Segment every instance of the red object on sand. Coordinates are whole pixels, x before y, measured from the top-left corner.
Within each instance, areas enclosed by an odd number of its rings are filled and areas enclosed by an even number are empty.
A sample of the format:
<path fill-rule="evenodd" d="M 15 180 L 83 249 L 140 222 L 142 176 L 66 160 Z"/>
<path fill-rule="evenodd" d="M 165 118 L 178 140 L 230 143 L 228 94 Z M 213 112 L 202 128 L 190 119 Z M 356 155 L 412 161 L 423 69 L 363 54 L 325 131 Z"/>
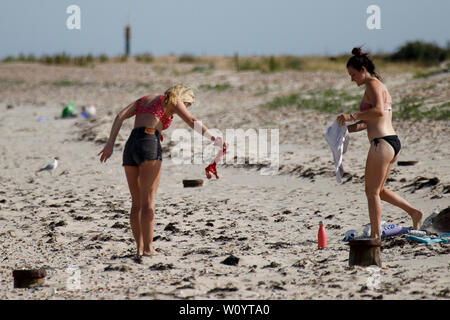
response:
<path fill-rule="evenodd" d="M 205 170 L 207 178 L 210 179 L 211 177 L 211 173 L 213 173 L 216 177 L 216 179 L 219 179 L 217 172 L 216 164 L 221 160 L 222 160 L 223 156 L 226 152 L 226 148 L 227 147 L 223 146 L 223 149 L 219 151 L 219 152 L 213 162 L 206 167 Z"/>
<path fill-rule="evenodd" d="M 214 162 L 212 163 L 205 168 L 207 178 L 209 179 L 211 178 L 211 174 L 209 173 L 213 173 L 216 177 L 217 179 L 219 178 L 217 174 L 216 163 Z"/>
<path fill-rule="evenodd" d="M 327 241 L 326 232 L 322 221 L 321 220 L 319 224 L 318 239 L 318 247 L 319 249 L 328 247 L 327 246 Z"/>

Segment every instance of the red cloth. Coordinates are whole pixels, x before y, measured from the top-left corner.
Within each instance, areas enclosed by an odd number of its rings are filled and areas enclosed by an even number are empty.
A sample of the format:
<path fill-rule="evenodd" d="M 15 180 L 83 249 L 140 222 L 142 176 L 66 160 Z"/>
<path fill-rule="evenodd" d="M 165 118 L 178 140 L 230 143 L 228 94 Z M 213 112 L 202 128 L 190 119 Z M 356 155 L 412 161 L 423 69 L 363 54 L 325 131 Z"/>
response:
<path fill-rule="evenodd" d="M 218 177 L 217 172 L 216 163 L 214 162 L 212 163 L 205 168 L 207 178 L 209 179 L 211 178 L 211 174 L 209 173 L 213 173 L 216 177 L 218 180 L 219 176 Z"/>
<path fill-rule="evenodd" d="M 226 148 L 224 145 L 223 148 L 218 154 L 212 163 L 208 165 L 205 169 L 206 175 L 209 180 L 211 177 L 211 173 L 215 175 L 217 180 L 219 177 L 217 173 L 216 163 L 220 161 L 223 157 L 223 156 L 226 152 Z"/>

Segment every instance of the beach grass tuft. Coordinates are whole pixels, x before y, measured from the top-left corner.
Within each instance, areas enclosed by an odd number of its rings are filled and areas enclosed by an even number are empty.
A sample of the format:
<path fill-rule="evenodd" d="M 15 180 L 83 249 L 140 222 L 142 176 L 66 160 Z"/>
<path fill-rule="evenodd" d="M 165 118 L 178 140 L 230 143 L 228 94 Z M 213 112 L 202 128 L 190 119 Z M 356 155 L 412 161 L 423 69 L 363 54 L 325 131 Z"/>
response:
<path fill-rule="evenodd" d="M 220 91 L 224 91 L 232 88 L 231 84 L 227 83 L 222 83 L 224 84 L 218 84 L 214 85 L 208 84 L 203 84 L 199 85 L 199 89 L 210 90 Z"/>
<path fill-rule="evenodd" d="M 329 113 L 333 114 L 358 112 L 361 99 L 361 94 L 353 94 L 345 90 L 328 89 L 317 91 L 307 92 L 302 94 L 298 93 L 280 96 L 261 106 L 261 107 L 273 110 L 285 107 L 294 106 L 298 109 L 309 109 L 324 113 Z M 408 119 L 419 120 L 423 119 L 436 120 L 450 120 L 450 101 L 427 109 L 424 98 L 406 97 L 401 99 L 398 103 L 394 103 L 394 108 L 393 119 L 398 120 Z"/>
<path fill-rule="evenodd" d="M 295 106 L 299 109 L 311 109 L 319 112 L 330 113 L 353 112 L 358 111 L 359 102 L 361 98 L 360 95 L 352 94 L 344 90 L 328 89 L 327 90 L 311 91 L 311 92 L 286 95 L 277 97 L 262 106 L 269 109 L 276 109 L 289 106 Z"/>
<path fill-rule="evenodd" d="M 419 120 L 423 119 L 438 120 L 450 120 L 450 102 L 443 103 L 438 106 L 434 106 L 427 109 L 424 104 L 424 98 L 408 97 L 404 97 L 397 105 L 398 107 L 393 114 L 393 119 L 410 119 Z"/>

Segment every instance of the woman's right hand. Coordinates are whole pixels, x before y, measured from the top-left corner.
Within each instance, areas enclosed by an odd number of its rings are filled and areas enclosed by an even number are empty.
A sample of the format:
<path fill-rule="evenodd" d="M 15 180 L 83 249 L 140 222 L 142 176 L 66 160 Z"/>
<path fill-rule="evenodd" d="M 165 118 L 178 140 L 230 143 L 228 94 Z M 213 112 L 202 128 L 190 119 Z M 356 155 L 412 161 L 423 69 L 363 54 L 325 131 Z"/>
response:
<path fill-rule="evenodd" d="M 103 149 L 98 155 L 101 155 L 100 160 L 101 164 L 103 162 L 106 162 L 107 159 L 110 158 L 113 152 L 113 146 L 109 144 L 106 144 L 106 145 Z"/>
<path fill-rule="evenodd" d="M 347 121 L 351 121 L 351 116 L 348 114 L 341 114 L 339 115 L 338 115 L 336 119 L 339 125 L 344 126 Z"/>

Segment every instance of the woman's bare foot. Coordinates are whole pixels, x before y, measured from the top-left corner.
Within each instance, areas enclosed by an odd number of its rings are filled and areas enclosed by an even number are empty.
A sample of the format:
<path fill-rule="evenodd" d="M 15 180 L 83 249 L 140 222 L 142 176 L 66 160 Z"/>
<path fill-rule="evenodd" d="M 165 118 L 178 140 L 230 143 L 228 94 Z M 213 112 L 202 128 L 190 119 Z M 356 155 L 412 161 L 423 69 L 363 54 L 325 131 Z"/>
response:
<path fill-rule="evenodd" d="M 158 252 L 156 250 L 152 249 L 149 251 L 144 251 L 142 255 L 143 256 L 150 256 L 158 254 Z"/>
<path fill-rule="evenodd" d="M 422 224 L 423 212 L 419 210 L 415 210 L 414 212 L 410 213 L 411 219 L 412 217 L 413 225 L 413 229 L 415 230 L 419 230 Z"/>

